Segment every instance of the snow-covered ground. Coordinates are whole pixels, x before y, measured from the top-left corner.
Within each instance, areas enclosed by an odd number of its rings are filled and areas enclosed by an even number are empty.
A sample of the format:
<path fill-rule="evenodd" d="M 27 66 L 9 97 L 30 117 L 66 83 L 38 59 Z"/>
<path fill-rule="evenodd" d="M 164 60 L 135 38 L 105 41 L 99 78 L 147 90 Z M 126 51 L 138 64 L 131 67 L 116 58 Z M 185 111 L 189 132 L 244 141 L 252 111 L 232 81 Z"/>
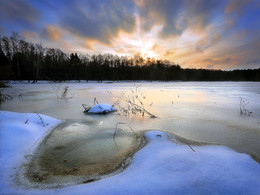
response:
<path fill-rule="evenodd" d="M 48 189 L 29 189 L 16 183 L 17 173 L 21 164 L 25 161 L 26 155 L 31 155 L 41 141 L 53 127 L 62 121 L 43 115 L 32 114 L 0 111 L 0 128 L 1 132 L 0 139 L 0 194 L 104 194 L 260 194 L 260 165 L 256 162 L 248 155 L 236 152 L 224 146 L 193 146 L 194 153 L 188 146 L 169 140 L 167 134 L 159 131 L 148 131 L 145 135 L 148 141 L 147 145 L 135 154 L 129 167 L 121 173 L 103 179 L 92 183 L 70 186 L 64 188 Z"/>
<path fill-rule="evenodd" d="M 19 192 L 17 191 L 13 191 L 13 186 L 15 186 L 15 181 L 17 172 L 26 155 L 32 155 L 37 146 L 53 127 L 62 121 L 43 115 L 38 115 L 35 113 L 17 113 L 4 111 L 0 111 L 0 194 Z M 42 117 L 42 122 L 39 117 L 39 116 Z"/>

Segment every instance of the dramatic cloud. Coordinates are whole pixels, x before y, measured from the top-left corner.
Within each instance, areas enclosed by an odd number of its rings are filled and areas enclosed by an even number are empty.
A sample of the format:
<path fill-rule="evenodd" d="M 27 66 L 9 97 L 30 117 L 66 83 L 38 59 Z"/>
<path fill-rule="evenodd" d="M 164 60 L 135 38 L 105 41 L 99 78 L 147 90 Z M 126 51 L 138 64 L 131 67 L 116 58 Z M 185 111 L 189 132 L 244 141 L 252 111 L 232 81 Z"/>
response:
<path fill-rule="evenodd" d="M 40 15 L 38 11 L 30 4 L 29 5 L 29 1 L 21 0 L 1 0 L 0 7 L 1 24 L 5 23 L 4 29 L 9 27 L 7 26 L 11 25 L 10 26 L 15 24 L 19 26 L 23 26 L 26 28 L 33 28 L 37 22 L 40 18 Z M 17 29 L 13 29 L 14 31 Z"/>
<path fill-rule="evenodd" d="M 74 52 L 94 54 L 113 53 L 111 54 L 138 56 L 153 58 L 161 58 L 178 63 L 183 67 L 228 69 L 239 68 L 260 68 L 260 0 L 185 0 L 181 1 L 177 0 L 79 0 L 72 1 L 66 0 L 1 0 L 1 33 L 10 34 L 14 31 L 26 36 L 31 41 L 40 42 L 49 47 L 58 47 L 68 52 Z"/>
<path fill-rule="evenodd" d="M 233 12 L 237 12 L 240 9 L 246 6 L 251 4 L 254 1 L 250 0 L 246 0 L 248 1 L 242 0 L 237 0 L 235 1 L 229 1 L 229 2 L 225 9 L 225 13 L 229 13 L 228 14 Z"/>
<path fill-rule="evenodd" d="M 202 52 L 209 48 L 215 46 L 220 40 L 221 42 L 221 32 L 219 32 L 219 30 L 212 27 L 213 26 L 208 26 L 200 36 L 200 39 L 195 43 L 196 49 L 197 51 Z"/>
<path fill-rule="evenodd" d="M 106 44 L 110 44 L 114 37 L 116 37 L 120 31 L 123 31 L 131 33 L 135 27 L 135 18 L 133 14 L 132 14 L 134 5 L 130 2 L 117 0 L 109 0 L 105 1 L 95 0 L 88 1 L 84 1 L 75 3 L 71 2 L 74 5 L 69 6 L 64 11 L 60 19 L 60 22 L 63 27 L 72 33 L 79 36 L 97 40 Z"/>
<path fill-rule="evenodd" d="M 41 34 L 43 37 L 49 40 L 54 41 L 59 41 L 61 39 L 62 33 L 60 29 L 54 26 L 47 25 L 43 30 Z"/>
<path fill-rule="evenodd" d="M 166 37 L 180 35 L 185 30 L 191 28 L 195 30 L 202 30 L 212 23 L 210 22 L 216 22 L 216 18 L 219 11 L 224 10 L 224 6 L 223 1 L 213 0 L 209 1 L 201 0 L 188 1 L 190 0 L 183 1 L 175 0 L 164 0 L 160 1 L 156 0 L 144 0 L 142 1 L 137 1 L 139 6 L 138 9 L 142 22 L 142 27 L 144 31 L 150 31 L 154 25 L 162 25 L 161 37 Z"/>
<path fill-rule="evenodd" d="M 182 26 L 178 24 L 178 20 L 179 20 L 182 12 L 184 2 L 183 1 L 175 0 L 162 0 L 164 1 L 152 0 L 148 1 L 146 0 L 142 0 L 140 1 L 136 0 L 138 6 L 138 10 L 139 16 L 141 19 L 141 26 L 144 31 L 150 31 L 154 25 L 161 25 L 163 26 L 162 33 L 163 36 L 181 34 L 182 30 Z"/>

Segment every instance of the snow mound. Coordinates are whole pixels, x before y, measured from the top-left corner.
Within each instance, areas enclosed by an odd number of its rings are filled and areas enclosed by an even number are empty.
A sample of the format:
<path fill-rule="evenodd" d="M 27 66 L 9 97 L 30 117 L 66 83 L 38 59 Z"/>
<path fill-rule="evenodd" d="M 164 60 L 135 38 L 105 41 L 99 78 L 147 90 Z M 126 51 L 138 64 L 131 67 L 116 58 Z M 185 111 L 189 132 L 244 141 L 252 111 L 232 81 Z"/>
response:
<path fill-rule="evenodd" d="M 105 114 L 115 111 L 115 108 L 107 104 L 97 104 L 93 106 L 88 112 L 89 113 L 101 114 Z"/>
<path fill-rule="evenodd" d="M 67 187 L 56 191 L 60 194 L 68 192 L 94 194 L 260 194 L 260 183 L 259 179 L 260 171 L 260 165 L 256 162 L 248 155 L 236 152 L 224 146 L 193 146 L 195 153 L 186 145 L 176 143 L 169 140 L 166 133 L 158 131 L 150 131 L 145 134 L 148 144 L 134 155 L 131 163 L 127 169 L 120 174 L 95 182 L 84 185 Z"/>
<path fill-rule="evenodd" d="M 156 142 L 160 141 L 164 141 L 168 139 L 168 137 L 166 133 L 159 131 L 149 131 L 147 132 L 146 132 L 145 136 L 147 141 L 152 142 L 150 141 Z"/>
<path fill-rule="evenodd" d="M 0 194 L 17 194 L 18 192 L 13 191 L 13 183 L 20 165 L 24 162 L 25 158 L 31 156 L 34 152 L 36 148 L 46 135 L 57 125 L 62 121 L 41 114 L 31 113 L 19 113 L 4 111 L 0 111 L 0 175 Z"/>

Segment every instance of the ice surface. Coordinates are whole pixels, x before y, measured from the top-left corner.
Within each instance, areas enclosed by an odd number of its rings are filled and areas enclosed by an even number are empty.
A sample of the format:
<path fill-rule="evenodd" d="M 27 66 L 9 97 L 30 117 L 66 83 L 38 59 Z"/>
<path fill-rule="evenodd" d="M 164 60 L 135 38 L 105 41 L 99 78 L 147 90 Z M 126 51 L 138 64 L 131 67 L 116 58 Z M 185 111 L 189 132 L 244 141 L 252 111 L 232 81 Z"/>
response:
<path fill-rule="evenodd" d="M 93 106 L 88 112 L 89 113 L 101 114 L 105 114 L 115 111 L 115 108 L 107 104 L 97 104 Z"/>
<path fill-rule="evenodd" d="M 15 182 L 16 174 L 23 160 L 25 155 L 30 155 L 52 126 L 56 125 L 61 121 L 42 115 L 43 119 L 48 125 L 44 127 L 36 114 L 27 114 L 15 113 L 0 111 L 1 127 L 1 146 L 0 150 L 1 154 L 0 165 L 1 163 L 0 190 L 1 194 L 85 194 L 260 194 L 260 183 L 259 179 L 260 171 L 260 165 L 245 154 L 238 153 L 224 146 L 193 146 L 195 153 L 186 145 L 175 142 L 169 140 L 167 134 L 159 131 L 148 131 L 145 136 L 148 142 L 146 146 L 134 155 L 131 165 L 126 170 L 117 175 L 105 178 L 96 182 L 86 184 L 71 186 L 59 189 L 27 189 L 22 186 L 17 186 Z M 28 124 L 25 123 L 28 118 Z"/>
<path fill-rule="evenodd" d="M 0 113 L 0 143 L 1 147 L 0 152 L 0 194 L 55 193 L 65 194 L 78 193 L 85 194 L 85 192 L 91 194 L 117 193 L 122 194 L 135 192 L 148 194 L 155 193 L 180 193 L 201 194 L 210 192 L 232 194 L 232 193 L 259 194 L 259 184 L 256 177 L 259 173 L 259 164 L 252 160 L 249 155 L 259 160 L 260 154 L 260 106 L 259 102 L 260 94 L 260 82 L 146 82 L 136 83 L 130 82 L 98 83 L 94 82 L 68 83 L 62 83 L 56 84 L 42 81 L 38 84 L 31 84 L 16 82 L 10 88 L 0 89 L 5 93 L 12 95 L 14 100 L 0 104 L 1 109 L 17 112 L 38 112 L 49 125 L 44 128 L 36 114 L 24 114 L 5 112 Z M 131 165 L 122 173 L 97 182 L 55 190 L 24 190 L 21 186 L 17 187 L 13 181 L 21 163 L 23 163 L 24 155 L 30 155 L 48 132 L 52 124 L 51 120 L 58 121 L 44 115 L 46 115 L 63 120 L 67 119 L 93 121 L 96 125 L 90 127 L 94 140 L 104 129 L 114 129 L 118 122 L 124 122 L 128 124 L 136 131 L 141 131 L 145 129 L 160 129 L 194 141 L 218 145 L 224 145 L 229 147 L 211 146 L 193 147 L 196 152 L 192 152 L 188 146 L 169 142 L 166 135 L 155 137 L 148 133 L 147 136 L 150 143 L 136 154 Z M 94 97 L 100 102 L 105 102 L 111 105 L 116 102 L 122 93 L 126 94 L 133 88 L 140 84 L 146 98 L 142 100 L 147 110 L 160 118 L 155 119 L 145 118 L 125 118 L 116 114 L 106 115 L 87 115 L 83 114 L 82 102 L 92 106 Z M 248 101 L 246 108 L 254 113 L 250 116 L 241 116 L 239 110 L 240 96 Z M 56 97 L 61 96 L 62 90 L 65 86 L 69 86 L 68 99 L 61 99 Z M 237 153 L 227 147 L 232 148 L 242 153 Z M 28 124 L 24 124 L 28 118 Z"/>

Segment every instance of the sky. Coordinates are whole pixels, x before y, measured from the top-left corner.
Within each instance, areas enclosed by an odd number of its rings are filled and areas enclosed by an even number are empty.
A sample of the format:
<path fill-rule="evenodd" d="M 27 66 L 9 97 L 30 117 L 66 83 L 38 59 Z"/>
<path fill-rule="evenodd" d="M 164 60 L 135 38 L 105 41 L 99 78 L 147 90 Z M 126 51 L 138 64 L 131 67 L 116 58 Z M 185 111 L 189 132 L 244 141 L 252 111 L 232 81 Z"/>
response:
<path fill-rule="evenodd" d="M 0 0 L 0 25 L 1 35 L 9 35 L 13 32 L 17 32 L 29 41 L 40 43 L 47 47 L 59 48 L 68 53 L 95 54 L 101 54 L 110 53 L 121 56 L 141 56 L 145 58 L 165 59 L 179 64 L 184 68 L 200 68 L 229 70 L 237 69 L 260 68 L 260 0 Z"/>

